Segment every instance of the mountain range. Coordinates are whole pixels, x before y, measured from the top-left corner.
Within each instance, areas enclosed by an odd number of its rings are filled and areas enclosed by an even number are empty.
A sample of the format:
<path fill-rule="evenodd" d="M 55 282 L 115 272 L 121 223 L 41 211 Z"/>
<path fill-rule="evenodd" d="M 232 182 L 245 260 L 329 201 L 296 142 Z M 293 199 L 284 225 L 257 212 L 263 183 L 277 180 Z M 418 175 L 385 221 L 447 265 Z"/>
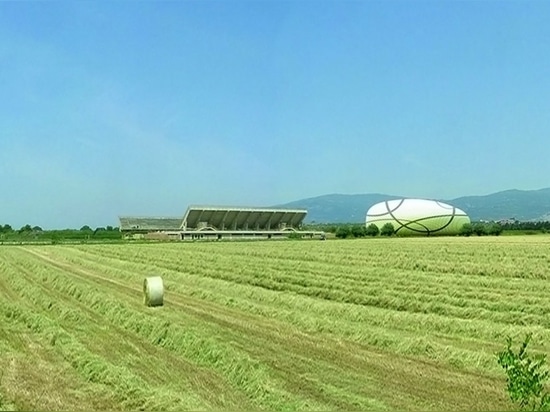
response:
<path fill-rule="evenodd" d="M 481 220 L 494 221 L 505 219 L 515 219 L 521 221 L 550 220 L 550 188 L 535 190 L 518 190 L 514 189 L 481 196 L 466 196 L 453 199 L 435 199 L 449 204 L 459 208 L 466 212 L 472 221 L 477 221 Z M 368 194 L 331 194 L 299 200 L 276 206 L 287 208 L 303 208 L 308 210 L 305 223 L 363 223 L 368 209 L 376 203 L 388 200 L 401 198 L 405 196 L 391 195 L 376 193 Z"/>

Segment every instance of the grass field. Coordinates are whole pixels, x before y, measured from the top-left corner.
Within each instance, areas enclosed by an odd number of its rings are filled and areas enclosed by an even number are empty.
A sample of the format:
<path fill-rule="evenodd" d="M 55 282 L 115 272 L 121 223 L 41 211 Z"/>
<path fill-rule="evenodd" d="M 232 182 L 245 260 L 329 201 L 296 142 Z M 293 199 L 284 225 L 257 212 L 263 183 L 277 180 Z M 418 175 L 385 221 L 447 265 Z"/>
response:
<path fill-rule="evenodd" d="M 207 409 L 256 410 L 509 410 L 503 372 L 496 363 L 495 351 L 503 349 L 507 335 L 518 341 L 531 331 L 535 350 L 547 352 L 550 347 L 550 236 L 368 239 L 344 241 L 283 241 L 97 245 L 0 246 L 0 409 L 81 410 L 203 410 Z M 143 306 L 142 285 L 144 277 L 158 273 L 165 281 L 165 305 L 158 309 Z"/>

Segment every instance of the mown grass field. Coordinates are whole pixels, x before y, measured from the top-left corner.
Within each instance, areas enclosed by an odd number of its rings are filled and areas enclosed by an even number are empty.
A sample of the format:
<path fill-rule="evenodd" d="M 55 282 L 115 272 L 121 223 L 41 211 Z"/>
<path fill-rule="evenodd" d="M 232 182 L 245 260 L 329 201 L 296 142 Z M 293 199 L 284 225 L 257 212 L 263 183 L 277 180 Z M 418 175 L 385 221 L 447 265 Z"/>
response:
<path fill-rule="evenodd" d="M 507 335 L 518 341 L 531 331 L 535 350 L 550 352 L 550 236 L 515 237 L 372 239 L 341 241 L 283 241 L 100 245 L 0 246 L 0 408 L 55 410 L 435 410 L 509 410 L 503 372 L 496 363 L 496 351 L 503 349 Z M 143 306 L 142 285 L 144 276 L 161 275 L 165 283 L 165 305 L 159 309 Z"/>

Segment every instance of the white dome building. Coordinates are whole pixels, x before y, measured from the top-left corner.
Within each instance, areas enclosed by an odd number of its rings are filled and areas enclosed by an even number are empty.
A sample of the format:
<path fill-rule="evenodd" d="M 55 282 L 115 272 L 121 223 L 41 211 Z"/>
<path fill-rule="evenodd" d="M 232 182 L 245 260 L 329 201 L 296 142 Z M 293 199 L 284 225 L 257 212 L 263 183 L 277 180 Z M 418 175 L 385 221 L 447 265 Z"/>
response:
<path fill-rule="evenodd" d="M 464 211 L 453 206 L 434 200 L 407 198 L 405 199 L 396 199 L 378 203 L 372 206 L 368 211 L 366 217 L 366 225 L 375 224 L 380 230 L 385 223 L 391 223 L 394 227 L 396 234 L 405 236 L 416 235 L 422 235 L 426 236 L 437 235 L 458 235 L 464 224 L 470 223 L 470 219 Z"/>

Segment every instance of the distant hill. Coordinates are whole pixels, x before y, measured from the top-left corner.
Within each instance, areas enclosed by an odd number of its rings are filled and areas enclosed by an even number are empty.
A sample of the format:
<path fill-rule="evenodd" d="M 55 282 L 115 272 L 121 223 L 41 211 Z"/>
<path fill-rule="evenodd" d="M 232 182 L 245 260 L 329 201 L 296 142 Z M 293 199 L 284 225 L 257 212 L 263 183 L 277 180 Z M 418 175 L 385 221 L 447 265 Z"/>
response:
<path fill-rule="evenodd" d="M 482 220 L 497 220 L 514 218 L 521 221 L 538 220 L 550 220 L 550 188 L 536 190 L 509 190 L 481 196 L 467 196 L 454 199 L 438 199 L 464 210 L 473 221 Z M 402 196 L 375 193 L 371 194 L 358 194 L 352 195 L 336 194 L 324 195 L 312 198 L 299 200 L 276 206 L 288 208 L 304 208 L 308 210 L 308 214 L 306 218 L 306 223 L 314 222 L 321 223 L 360 223 L 364 222 L 367 210 L 376 203 L 402 197 Z"/>
<path fill-rule="evenodd" d="M 395 196 L 380 194 L 358 194 L 354 195 L 334 194 L 330 194 L 291 202 L 277 207 L 292 208 L 303 208 L 308 210 L 305 222 L 330 223 L 364 222 L 367 210 L 373 204 L 387 200 L 396 199 L 400 196 Z"/>
<path fill-rule="evenodd" d="M 550 188 L 536 190 L 508 190 L 484 196 L 467 196 L 447 201 L 451 204 L 462 209 L 469 214 L 472 220 L 495 220 L 513 218 L 523 221 L 534 220 L 550 220 Z"/>

